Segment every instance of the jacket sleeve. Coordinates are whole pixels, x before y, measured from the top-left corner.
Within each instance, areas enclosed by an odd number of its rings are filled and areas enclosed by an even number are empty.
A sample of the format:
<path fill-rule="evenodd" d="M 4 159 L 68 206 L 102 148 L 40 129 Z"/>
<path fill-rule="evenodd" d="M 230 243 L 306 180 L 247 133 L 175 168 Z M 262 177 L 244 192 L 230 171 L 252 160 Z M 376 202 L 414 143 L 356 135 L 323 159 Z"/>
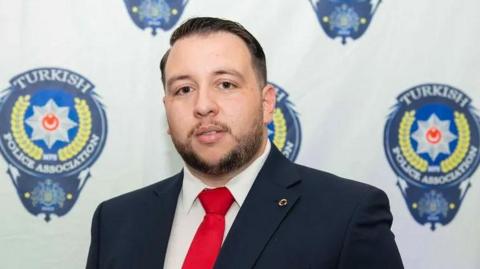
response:
<path fill-rule="evenodd" d="M 403 269 L 402 260 L 395 242 L 393 233 L 391 232 L 392 216 L 390 212 L 388 198 L 384 192 L 375 188 L 370 190 L 362 197 L 353 214 L 347 230 L 345 236 L 342 249 L 340 256 L 338 269 L 345 269 L 364 268 L 373 269 Z"/>
<path fill-rule="evenodd" d="M 100 219 L 102 204 L 100 204 L 97 208 L 93 216 L 92 224 L 91 229 L 91 241 L 87 260 L 86 269 L 99 269 L 100 267 L 99 263 L 100 237 Z"/>

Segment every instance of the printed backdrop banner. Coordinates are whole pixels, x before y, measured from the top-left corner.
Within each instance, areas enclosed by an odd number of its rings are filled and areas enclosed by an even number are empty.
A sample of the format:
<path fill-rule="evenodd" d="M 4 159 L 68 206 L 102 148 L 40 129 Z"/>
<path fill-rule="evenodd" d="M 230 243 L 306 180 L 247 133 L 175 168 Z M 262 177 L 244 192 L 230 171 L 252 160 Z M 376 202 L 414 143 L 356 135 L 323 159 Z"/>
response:
<path fill-rule="evenodd" d="M 296 162 L 376 186 L 388 193 L 394 218 L 393 229 L 406 268 L 460 269 L 480 269 L 480 190 L 479 153 L 480 64 L 479 35 L 475 33 L 480 27 L 480 2 L 473 0 L 456 1 L 328 0 L 266 1 L 162 0 L 47 0 L 0 1 L 0 153 L 0 268 L 10 269 L 29 268 L 84 268 L 90 239 L 90 225 L 93 212 L 101 201 L 158 181 L 177 172 L 183 166 L 170 141 L 162 102 L 163 92 L 158 65 L 174 28 L 187 19 L 196 16 L 216 16 L 240 22 L 258 38 L 267 55 L 268 81 L 276 87 L 278 102 L 273 121 L 269 126 L 269 138 L 287 157 Z"/>

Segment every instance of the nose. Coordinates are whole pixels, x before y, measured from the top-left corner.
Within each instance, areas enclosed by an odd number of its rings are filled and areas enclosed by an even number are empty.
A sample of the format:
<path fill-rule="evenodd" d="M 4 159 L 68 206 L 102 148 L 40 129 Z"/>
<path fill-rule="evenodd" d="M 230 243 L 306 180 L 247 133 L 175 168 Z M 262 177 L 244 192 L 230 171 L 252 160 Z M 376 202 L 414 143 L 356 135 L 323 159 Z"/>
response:
<path fill-rule="evenodd" d="M 217 101 L 213 93 L 208 89 L 199 89 L 198 92 L 196 101 L 194 111 L 195 116 L 200 118 L 202 117 L 213 116 L 217 114 L 218 112 L 218 108 Z"/>

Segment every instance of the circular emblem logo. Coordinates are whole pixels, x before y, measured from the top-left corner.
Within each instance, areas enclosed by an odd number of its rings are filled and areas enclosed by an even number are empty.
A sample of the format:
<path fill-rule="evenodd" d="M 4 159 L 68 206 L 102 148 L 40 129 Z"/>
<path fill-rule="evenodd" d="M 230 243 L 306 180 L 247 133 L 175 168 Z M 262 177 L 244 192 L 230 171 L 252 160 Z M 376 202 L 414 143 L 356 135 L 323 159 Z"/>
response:
<path fill-rule="evenodd" d="M 479 119 L 470 103 L 471 99 L 459 89 L 443 84 L 424 84 L 411 88 L 399 95 L 397 103 L 386 124 L 384 138 L 386 155 L 389 163 L 401 181 L 399 185 L 405 197 L 412 202 L 408 206 L 423 222 L 438 222 L 446 224 L 453 215 L 448 213 L 456 210 L 466 191 L 465 186 L 461 184 L 472 175 L 478 166 L 480 160 L 479 147 Z"/>
<path fill-rule="evenodd" d="M 346 44 L 348 39 L 356 40 L 364 34 L 372 20 L 381 1 L 369 1 L 333 0 L 310 0 L 312 6 L 323 29 L 328 36 L 333 39 L 340 37 L 342 41 L 342 44 Z"/>
<path fill-rule="evenodd" d="M 269 137 L 275 146 L 288 158 L 293 161 L 296 159 L 300 148 L 301 140 L 301 126 L 296 112 L 293 108 L 293 104 L 289 101 L 287 92 L 278 86 L 272 83 L 269 83 L 275 87 L 277 100 L 272 122 L 268 125 Z"/>
<path fill-rule="evenodd" d="M 65 69 L 55 68 L 40 68 L 25 72 L 15 77 L 10 81 L 11 86 L 0 99 L 0 151 L 9 164 L 9 173 L 26 207 L 34 214 L 43 213 L 55 213 L 60 216 L 70 209 L 89 175 L 89 168 L 98 157 L 105 143 L 107 128 L 105 113 L 103 107 L 93 92 L 94 86 L 89 80 L 77 73 Z"/>
<path fill-rule="evenodd" d="M 177 23 L 189 0 L 124 0 L 126 7 L 131 18 L 136 25 L 141 29 L 151 28 L 153 36 L 157 34 L 157 29 L 168 30 L 172 28 Z"/>

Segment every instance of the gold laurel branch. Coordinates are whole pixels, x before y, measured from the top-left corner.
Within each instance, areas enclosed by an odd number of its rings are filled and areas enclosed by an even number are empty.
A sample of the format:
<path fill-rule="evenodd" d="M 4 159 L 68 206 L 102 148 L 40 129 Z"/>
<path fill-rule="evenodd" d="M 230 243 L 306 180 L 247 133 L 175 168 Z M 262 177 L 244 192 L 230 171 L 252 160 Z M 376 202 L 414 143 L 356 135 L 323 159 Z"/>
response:
<path fill-rule="evenodd" d="M 398 137 L 399 145 L 402 152 L 404 156 L 408 163 L 418 170 L 422 172 L 426 172 L 428 167 L 428 162 L 419 156 L 414 150 L 411 144 L 410 138 L 411 132 L 410 134 L 411 127 L 415 120 L 415 111 L 407 111 L 402 118 L 400 123 Z"/>
<path fill-rule="evenodd" d="M 43 150 L 39 147 L 34 144 L 29 138 L 25 130 L 24 125 L 24 117 L 27 110 L 30 104 L 30 98 L 29 94 L 24 96 L 19 96 L 14 105 L 12 109 L 11 120 L 10 119 L 11 127 L 11 131 L 14 138 L 20 148 L 30 157 L 36 160 L 40 160 L 43 155 Z"/>
<path fill-rule="evenodd" d="M 469 125 L 467 120 L 464 114 L 456 111 L 454 113 L 454 120 L 457 127 L 458 133 L 458 140 L 457 145 L 454 151 L 447 159 L 443 160 L 440 164 L 441 172 L 446 173 L 452 170 L 460 164 L 466 155 L 468 151 L 470 144 L 470 139 L 471 135 Z"/>
<path fill-rule="evenodd" d="M 273 115 L 273 121 L 275 130 L 274 135 L 273 143 L 277 146 L 277 148 L 281 149 L 284 147 L 286 140 L 287 130 L 286 121 L 282 112 L 280 108 L 276 108 Z"/>
<path fill-rule="evenodd" d="M 78 126 L 78 132 L 73 141 L 68 145 L 62 148 L 58 152 L 58 156 L 61 161 L 67 160 L 73 157 L 79 153 L 84 147 L 87 143 L 88 139 L 90 136 L 92 127 L 92 123 L 91 112 L 85 100 L 79 98 L 75 98 L 75 108 L 78 115 L 79 121 Z"/>

